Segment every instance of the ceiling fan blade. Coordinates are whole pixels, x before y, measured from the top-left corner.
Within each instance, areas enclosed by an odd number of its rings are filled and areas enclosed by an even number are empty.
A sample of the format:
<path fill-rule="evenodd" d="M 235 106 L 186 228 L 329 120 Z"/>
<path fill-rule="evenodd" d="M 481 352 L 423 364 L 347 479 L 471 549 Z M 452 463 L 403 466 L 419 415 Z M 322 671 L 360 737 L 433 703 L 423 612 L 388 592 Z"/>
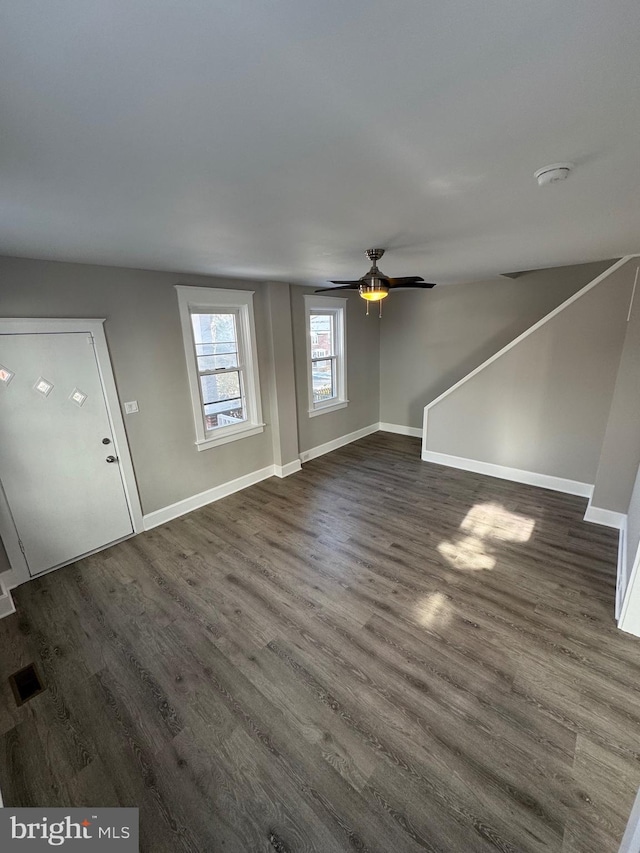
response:
<path fill-rule="evenodd" d="M 437 283 L 430 283 L 422 280 L 416 281 L 409 281 L 405 279 L 391 279 L 389 285 L 390 288 L 418 288 L 429 289 L 435 287 Z"/>
<path fill-rule="evenodd" d="M 332 284 L 347 285 L 355 285 L 359 286 L 361 284 L 361 280 L 357 280 L 330 280 Z"/>
<path fill-rule="evenodd" d="M 390 282 L 394 284 L 399 285 L 400 283 L 405 284 L 416 282 L 422 282 L 424 281 L 423 277 L 419 276 L 407 276 L 409 277 L 389 278 Z"/>
<path fill-rule="evenodd" d="M 319 289 L 314 291 L 315 293 L 336 291 L 337 290 L 355 290 L 359 289 L 360 282 L 353 282 L 353 283 L 346 285 L 336 287 Z"/>

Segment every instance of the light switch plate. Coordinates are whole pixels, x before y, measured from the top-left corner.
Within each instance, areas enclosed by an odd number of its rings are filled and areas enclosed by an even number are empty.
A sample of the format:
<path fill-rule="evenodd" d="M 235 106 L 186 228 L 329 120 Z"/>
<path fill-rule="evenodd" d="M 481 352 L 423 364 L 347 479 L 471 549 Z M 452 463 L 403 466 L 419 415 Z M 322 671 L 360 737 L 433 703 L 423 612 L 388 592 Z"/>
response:
<path fill-rule="evenodd" d="M 136 401 L 131 401 L 129 402 L 125 402 L 124 405 L 125 413 L 128 414 L 136 413 L 139 411 L 138 402 Z"/>

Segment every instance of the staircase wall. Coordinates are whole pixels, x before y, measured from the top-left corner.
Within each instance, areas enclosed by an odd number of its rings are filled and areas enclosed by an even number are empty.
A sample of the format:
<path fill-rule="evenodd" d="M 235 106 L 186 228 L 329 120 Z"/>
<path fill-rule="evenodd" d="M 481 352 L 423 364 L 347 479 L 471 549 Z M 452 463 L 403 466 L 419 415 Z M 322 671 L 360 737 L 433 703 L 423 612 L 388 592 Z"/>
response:
<path fill-rule="evenodd" d="M 448 286 L 443 284 L 429 291 L 398 291 L 383 303 L 383 319 L 379 321 L 376 312 L 366 320 L 380 329 L 380 421 L 413 429 L 422 430 L 423 407 L 611 266 L 613 260 L 564 267 L 543 269 L 522 274 L 515 280 L 499 277 Z"/>
<path fill-rule="evenodd" d="M 589 495 L 596 476 L 620 361 L 637 261 L 619 261 L 542 320 L 426 407 L 422 458 L 494 473 L 534 483 L 518 473 L 542 476 L 540 485 L 552 485 L 555 477 L 559 488 Z M 489 466 L 483 469 L 465 463 L 472 462 Z"/>
<path fill-rule="evenodd" d="M 628 314 L 625 337 L 608 420 L 601 451 L 591 503 L 593 507 L 602 508 L 610 512 L 627 514 L 634 486 L 634 478 L 640 464 L 640 309 L 639 264 L 637 260 L 630 264 L 629 271 L 634 273 L 634 285 L 632 306 Z"/>

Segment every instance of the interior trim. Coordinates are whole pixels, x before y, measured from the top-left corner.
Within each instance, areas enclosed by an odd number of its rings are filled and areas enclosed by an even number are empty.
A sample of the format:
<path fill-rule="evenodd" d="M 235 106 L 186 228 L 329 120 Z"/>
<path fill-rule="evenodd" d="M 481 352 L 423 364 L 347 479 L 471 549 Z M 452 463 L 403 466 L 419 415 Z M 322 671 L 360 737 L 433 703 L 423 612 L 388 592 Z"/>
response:
<path fill-rule="evenodd" d="M 309 449 L 300 453 L 300 461 L 304 463 L 339 448 L 352 442 L 358 440 L 378 431 L 380 426 L 377 422 L 368 426 L 344 435 L 325 443 Z"/>
<path fill-rule="evenodd" d="M 288 463 L 282 466 L 274 464 L 274 475 L 280 478 L 284 478 L 301 470 L 302 466 L 299 459 Z"/>
<path fill-rule="evenodd" d="M 146 531 L 163 524 L 173 519 L 209 504 L 257 483 L 274 475 L 274 466 L 271 465 L 263 468 L 224 483 L 144 515 L 144 530 Z"/>
<path fill-rule="evenodd" d="M 419 438 L 422 438 L 422 429 L 420 428 L 401 425 L 383 422 L 380 422 L 379 427 L 381 431 L 387 432 Z"/>
<path fill-rule="evenodd" d="M 422 460 L 430 462 L 503 479 L 583 497 L 590 498 L 593 491 L 593 485 L 577 481 L 486 462 L 454 456 L 434 451 L 422 450 Z"/>
<path fill-rule="evenodd" d="M 590 500 L 584 515 L 584 520 L 590 522 L 617 529 L 622 529 L 626 521 L 626 514 L 598 507 L 592 505 Z"/>

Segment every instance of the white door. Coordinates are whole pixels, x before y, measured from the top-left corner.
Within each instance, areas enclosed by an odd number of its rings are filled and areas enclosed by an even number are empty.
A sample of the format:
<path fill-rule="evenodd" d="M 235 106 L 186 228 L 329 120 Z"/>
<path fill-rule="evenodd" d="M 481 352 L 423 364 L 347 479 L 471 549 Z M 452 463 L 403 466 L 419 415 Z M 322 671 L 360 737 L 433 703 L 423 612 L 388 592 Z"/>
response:
<path fill-rule="evenodd" d="M 65 563 L 131 534 L 133 530 L 91 335 L 79 333 L 0 334 L 0 479 L 30 573 L 34 575 Z"/>

